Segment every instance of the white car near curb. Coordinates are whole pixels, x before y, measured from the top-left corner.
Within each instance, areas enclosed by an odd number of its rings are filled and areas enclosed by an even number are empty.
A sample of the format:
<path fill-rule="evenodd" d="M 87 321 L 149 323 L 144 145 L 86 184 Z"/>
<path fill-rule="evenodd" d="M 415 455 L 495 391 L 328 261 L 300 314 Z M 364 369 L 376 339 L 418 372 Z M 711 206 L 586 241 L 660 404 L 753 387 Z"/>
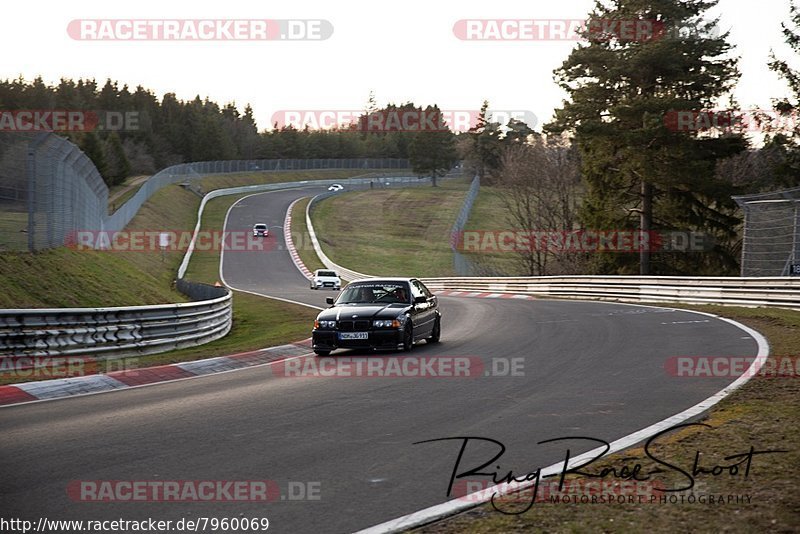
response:
<path fill-rule="evenodd" d="M 333 271 L 325 269 L 317 269 L 314 273 L 310 283 L 310 288 L 315 290 L 323 288 L 324 289 L 328 289 L 339 290 L 341 285 L 340 277 Z"/>
<path fill-rule="evenodd" d="M 269 234 L 269 232 L 267 224 L 261 223 L 256 223 L 253 228 L 253 237 L 267 237 Z"/>

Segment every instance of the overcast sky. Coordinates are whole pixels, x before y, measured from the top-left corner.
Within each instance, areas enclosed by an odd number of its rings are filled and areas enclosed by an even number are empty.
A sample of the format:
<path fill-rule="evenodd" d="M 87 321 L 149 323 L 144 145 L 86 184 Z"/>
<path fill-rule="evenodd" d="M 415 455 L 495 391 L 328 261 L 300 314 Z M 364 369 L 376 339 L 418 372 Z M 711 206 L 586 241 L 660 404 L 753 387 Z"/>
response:
<path fill-rule="evenodd" d="M 280 110 L 344 110 L 363 109 L 371 89 L 380 105 L 410 101 L 423 105 L 435 103 L 447 110 L 477 110 L 483 99 L 489 99 L 493 109 L 530 110 L 544 123 L 565 96 L 552 80 L 552 71 L 562 63 L 576 43 L 571 41 L 463 41 L 454 36 L 453 25 L 460 19 L 584 19 L 594 3 L 590 0 L 530 0 L 476 1 L 410 0 L 400 3 L 315 0 L 299 2 L 238 0 L 214 1 L 155 1 L 115 2 L 91 0 L 72 2 L 41 0 L 37 2 L 14 2 L 4 5 L 6 23 L 0 37 L 3 53 L 2 76 L 32 78 L 40 74 L 50 84 L 62 77 L 113 79 L 132 88 L 140 84 L 161 96 L 174 91 L 180 99 L 190 99 L 198 94 L 223 104 L 234 100 L 241 110 L 247 102 L 253 106 L 259 129 L 267 128 L 274 113 Z M 323 41 L 127 41 L 105 42 L 72 39 L 66 29 L 73 19 L 212 19 L 325 19 L 333 25 L 333 36 Z M 771 47 L 782 57 L 792 58 L 780 32 L 780 23 L 789 19 L 789 0 L 721 0 L 716 11 L 721 17 L 721 28 L 730 30 L 743 73 L 734 95 L 743 107 L 771 108 L 771 98 L 786 95 L 787 87 L 766 66 Z"/>

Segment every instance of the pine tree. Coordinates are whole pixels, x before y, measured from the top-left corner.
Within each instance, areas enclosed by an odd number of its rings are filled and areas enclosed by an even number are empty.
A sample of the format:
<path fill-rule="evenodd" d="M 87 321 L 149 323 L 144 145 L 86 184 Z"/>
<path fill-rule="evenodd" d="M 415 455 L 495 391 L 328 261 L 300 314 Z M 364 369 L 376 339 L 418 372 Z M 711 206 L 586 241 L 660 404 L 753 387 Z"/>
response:
<path fill-rule="evenodd" d="M 784 97 L 776 100 L 775 107 L 779 114 L 785 117 L 795 117 L 794 127 L 788 131 L 775 133 L 769 136 L 764 148 L 778 150 L 782 155 L 782 162 L 775 170 L 783 185 L 790 187 L 800 185 L 800 124 L 797 124 L 796 118 L 800 113 L 800 71 L 792 68 L 786 60 L 778 58 L 772 51 L 770 57 L 769 68 L 778 74 L 788 85 L 791 92 L 791 97 Z M 782 31 L 785 41 L 798 56 L 800 56 L 800 10 L 794 0 L 790 6 L 791 27 L 786 24 L 782 24 Z"/>
<path fill-rule="evenodd" d="M 731 185 L 714 177 L 715 161 L 741 151 L 748 145 L 740 134 L 702 131 L 678 131 L 670 126 L 669 115 L 682 111 L 711 110 L 721 97 L 729 93 L 739 75 L 727 34 L 713 35 L 716 21 L 703 21 L 702 16 L 717 0 L 694 1 L 672 0 L 599 0 L 589 18 L 598 21 L 653 21 L 653 35 L 633 37 L 583 32 L 587 42 L 578 46 L 555 73 L 557 82 L 570 96 L 545 130 L 552 133 L 571 132 L 580 152 L 586 188 L 582 216 L 584 224 L 593 229 L 636 228 L 645 231 L 660 229 L 701 230 L 714 234 L 719 240 L 732 239 L 738 219 L 734 215 Z M 716 273 L 735 270 L 735 260 L 720 247 L 713 253 L 694 256 L 695 264 L 681 267 L 697 273 L 704 270 Z M 630 254 L 597 255 L 596 271 L 625 273 L 636 272 Z M 638 270 L 642 275 L 651 273 L 649 248 L 640 251 Z M 657 271 L 675 272 L 674 257 L 661 255 Z"/>
<path fill-rule="evenodd" d="M 415 134 L 409 148 L 409 155 L 414 173 L 422 175 L 431 174 L 433 188 L 437 186 L 437 177 L 445 175 L 452 167 L 457 158 L 454 137 L 442 118 L 441 112 L 437 106 L 429 106 L 424 110 L 427 115 L 436 117 L 434 124 L 441 125 L 442 129 L 424 129 Z"/>
<path fill-rule="evenodd" d="M 500 124 L 489 121 L 488 112 L 489 104 L 488 100 L 484 100 L 475 124 L 468 132 L 468 141 L 466 145 L 466 152 L 463 156 L 476 170 L 482 181 L 488 175 L 494 175 L 500 168 L 501 157 Z"/>
<path fill-rule="evenodd" d="M 111 132 L 106 142 L 106 147 L 105 151 L 107 162 L 108 175 L 107 184 L 114 185 L 122 183 L 130 175 L 131 169 L 131 165 L 126 155 L 120 138 L 117 132 Z"/>
<path fill-rule="evenodd" d="M 80 145 L 81 150 L 89 157 L 94 164 L 100 174 L 104 179 L 108 185 L 113 185 L 109 179 L 107 163 L 102 144 L 94 132 L 90 131 L 83 134 Z"/>

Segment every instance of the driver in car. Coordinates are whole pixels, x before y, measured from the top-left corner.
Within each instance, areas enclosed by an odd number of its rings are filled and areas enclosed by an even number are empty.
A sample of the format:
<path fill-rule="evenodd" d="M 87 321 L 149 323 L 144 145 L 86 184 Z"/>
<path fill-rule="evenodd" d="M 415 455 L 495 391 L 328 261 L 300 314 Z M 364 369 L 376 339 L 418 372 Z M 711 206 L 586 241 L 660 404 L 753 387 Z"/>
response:
<path fill-rule="evenodd" d="M 408 296 L 406 291 L 404 287 L 400 287 L 393 291 L 394 298 L 399 302 L 405 303 L 408 302 Z"/>
<path fill-rule="evenodd" d="M 359 292 L 357 298 L 357 302 L 366 303 L 374 301 L 374 293 L 372 289 L 367 287 L 359 288 Z"/>

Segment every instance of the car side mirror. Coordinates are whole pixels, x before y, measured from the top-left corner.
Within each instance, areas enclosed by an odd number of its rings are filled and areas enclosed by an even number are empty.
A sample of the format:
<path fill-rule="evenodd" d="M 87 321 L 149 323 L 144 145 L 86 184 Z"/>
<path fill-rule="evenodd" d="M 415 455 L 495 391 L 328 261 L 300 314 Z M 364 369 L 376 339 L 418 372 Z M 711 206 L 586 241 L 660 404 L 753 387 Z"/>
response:
<path fill-rule="evenodd" d="M 334 298 L 332 297 L 326 297 L 326 303 L 330 305 L 333 305 L 334 303 Z"/>
<path fill-rule="evenodd" d="M 424 296 L 418 296 L 414 298 L 414 304 L 419 304 L 424 303 L 428 301 L 427 297 L 423 295 Z"/>

